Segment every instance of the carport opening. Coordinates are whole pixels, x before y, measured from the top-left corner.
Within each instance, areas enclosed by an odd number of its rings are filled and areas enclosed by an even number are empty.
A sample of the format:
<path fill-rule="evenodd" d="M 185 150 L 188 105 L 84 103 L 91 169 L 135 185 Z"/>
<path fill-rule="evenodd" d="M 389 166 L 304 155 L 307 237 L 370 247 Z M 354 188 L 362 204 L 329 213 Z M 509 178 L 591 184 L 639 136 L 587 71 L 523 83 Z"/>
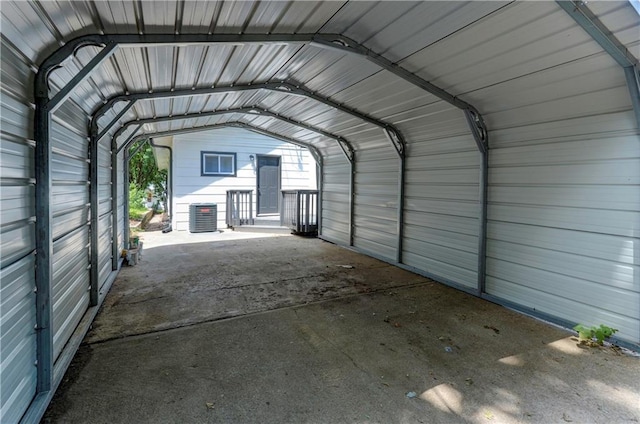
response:
<path fill-rule="evenodd" d="M 149 144 L 158 169 L 167 174 L 165 220 L 163 231 L 186 231 L 190 233 L 232 231 L 295 233 L 300 235 L 315 236 L 318 230 L 318 173 L 317 164 L 307 148 L 240 128 L 219 128 L 151 138 Z M 138 155 L 150 154 L 143 149 L 133 147 L 131 151 Z M 129 165 L 129 176 L 132 181 L 138 169 Z M 129 155 L 127 160 L 141 162 L 133 155 Z M 130 239 L 129 248 L 138 248 Z M 148 187 L 137 187 L 144 191 Z"/>

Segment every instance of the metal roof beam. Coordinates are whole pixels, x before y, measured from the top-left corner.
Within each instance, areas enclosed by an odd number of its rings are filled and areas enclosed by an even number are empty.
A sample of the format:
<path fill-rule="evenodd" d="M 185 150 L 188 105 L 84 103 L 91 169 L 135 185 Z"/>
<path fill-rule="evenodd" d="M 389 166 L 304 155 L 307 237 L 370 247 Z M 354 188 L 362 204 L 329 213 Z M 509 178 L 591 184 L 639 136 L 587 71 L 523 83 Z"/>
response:
<path fill-rule="evenodd" d="M 99 141 L 137 100 L 163 99 L 199 95 L 208 95 L 221 93 L 238 92 L 253 90 L 266 90 L 309 98 L 353 116 L 383 129 L 394 145 L 396 150 L 404 152 L 405 143 L 401 133 L 395 126 L 352 108 L 347 107 L 328 98 L 311 91 L 301 86 L 286 82 L 269 82 L 257 84 L 236 85 L 180 90 L 161 91 L 150 93 L 131 93 L 114 96 L 94 112 L 91 119 L 91 134 L 97 133 L 98 120 L 117 103 L 123 101 L 130 101 L 126 108 L 103 129 L 96 137 Z M 352 150 L 340 143 L 345 155 L 352 160 L 353 156 Z"/>
<path fill-rule="evenodd" d="M 217 110 L 192 114 L 169 116 L 143 119 L 126 122 L 115 134 L 113 138 L 116 139 L 120 137 L 128 127 L 138 124 L 139 126 L 149 123 L 163 122 L 194 118 L 202 118 L 236 113 L 257 116 L 267 116 L 287 123 L 291 125 L 300 127 L 334 140 L 341 146 L 345 144 L 348 148 L 350 152 L 353 152 L 351 145 L 346 139 L 321 129 L 299 121 L 294 120 L 258 107 L 244 107 L 242 108 Z M 353 157 L 346 156 L 352 162 Z M 122 145 L 118 150 L 123 149 Z"/>
<path fill-rule="evenodd" d="M 588 7 L 586 1 L 564 0 L 556 0 L 556 3 L 568 14 L 617 62 L 623 67 L 638 67 L 638 60 L 633 55 L 611 32 Z"/>
<path fill-rule="evenodd" d="M 135 100 L 130 100 L 127 104 L 105 127 L 101 132 L 97 133 L 97 118 L 95 121 L 92 117 L 90 131 L 90 135 L 97 134 L 95 137 L 95 142 L 97 142 L 105 136 L 108 132 L 135 104 Z M 95 123 L 95 130 L 94 127 L 94 121 Z"/>
<path fill-rule="evenodd" d="M 480 112 L 473 106 L 432 83 L 405 69 L 381 55 L 376 53 L 346 36 L 331 34 L 317 34 L 314 38 L 312 44 L 319 47 L 362 56 L 379 67 L 428 92 L 448 103 L 464 111 L 467 122 L 482 157 L 479 182 L 480 186 L 479 236 L 478 271 L 478 278 L 477 285 L 479 294 L 484 291 L 485 283 L 486 255 L 487 200 L 488 184 L 486 177 L 488 164 L 488 130 Z M 399 134 L 395 135 L 385 131 L 400 156 L 399 185 L 398 229 L 397 262 L 402 263 L 402 254 L 404 203 L 404 182 L 405 166 L 404 162 L 405 148 L 404 141 Z"/>
<path fill-rule="evenodd" d="M 92 71 L 115 53 L 118 45 L 112 42 L 109 42 L 104 46 L 102 50 L 85 65 L 78 74 L 77 74 L 58 92 L 49 100 L 48 105 L 51 112 L 54 112 L 72 93 L 75 88 L 89 77 Z"/>
<path fill-rule="evenodd" d="M 118 102 L 131 100 L 135 101 L 140 100 L 166 99 L 170 98 L 201 95 L 207 95 L 232 92 L 239 92 L 253 90 L 266 90 L 309 98 L 336 109 L 384 129 L 389 129 L 399 134 L 399 130 L 393 125 L 384 121 L 362 112 L 339 103 L 299 85 L 284 81 L 279 82 L 268 82 L 255 84 L 208 87 L 177 90 L 132 93 L 117 95 L 111 98 L 97 109 L 92 115 L 92 121 L 99 119 Z"/>
<path fill-rule="evenodd" d="M 381 55 L 376 53 L 348 37 L 337 34 L 316 34 L 313 38 L 312 44 L 321 48 L 336 50 L 345 53 L 355 54 L 363 57 L 385 70 L 422 89 L 430 93 L 444 101 L 464 111 L 472 111 L 476 118 L 474 125 L 479 131 L 472 130 L 474 137 L 483 136 L 484 138 L 476 140 L 486 144 L 487 129 L 479 111 L 473 106 L 435 85 L 412 73 Z"/>
<path fill-rule="evenodd" d="M 144 139 L 171 136 L 179 134 L 184 134 L 219 128 L 226 128 L 230 127 L 237 128 L 241 128 L 283 141 L 289 143 L 303 147 L 308 148 L 318 163 L 322 164 L 322 159 L 317 148 L 310 143 L 304 142 L 266 130 L 248 123 L 237 121 L 232 122 L 218 123 L 176 130 L 163 131 L 152 133 L 141 134 L 134 137 L 128 141 L 121 148 L 127 148 L 127 146 Z"/>
<path fill-rule="evenodd" d="M 634 112 L 638 126 L 640 128 L 640 65 L 638 60 L 614 35 L 587 6 L 586 1 L 566 0 L 556 0 L 556 3 L 575 20 L 577 24 L 587 32 L 624 70 Z"/>
<path fill-rule="evenodd" d="M 143 34 L 111 34 L 107 35 L 97 34 L 90 34 L 77 37 L 68 41 L 56 50 L 41 63 L 35 82 L 36 92 L 36 97 L 49 97 L 48 86 L 48 79 L 51 72 L 58 67 L 69 57 L 81 48 L 89 46 L 99 46 L 116 45 L 124 47 L 133 47 L 146 46 L 151 44 L 160 45 L 224 44 L 304 44 L 312 41 L 314 34 Z"/>

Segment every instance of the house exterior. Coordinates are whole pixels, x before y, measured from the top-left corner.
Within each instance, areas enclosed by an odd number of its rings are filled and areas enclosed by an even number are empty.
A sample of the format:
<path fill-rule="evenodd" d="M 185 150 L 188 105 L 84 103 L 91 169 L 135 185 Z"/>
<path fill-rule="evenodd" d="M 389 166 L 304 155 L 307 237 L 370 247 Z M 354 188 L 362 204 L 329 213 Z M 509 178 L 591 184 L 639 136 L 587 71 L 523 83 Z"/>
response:
<path fill-rule="evenodd" d="M 159 147 L 154 148 L 160 169 L 170 169 L 171 177 L 170 215 L 173 230 L 189 231 L 190 204 L 217 204 L 217 229 L 225 228 L 226 196 L 229 190 L 251 190 L 253 218 L 268 217 L 275 220 L 281 211 L 281 190 L 308 189 L 317 189 L 316 162 L 306 148 L 295 145 L 241 128 L 220 128 L 211 130 L 158 138 L 154 140 L 154 145 L 170 147 L 172 152 L 170 157 L 167 150 Z"/>

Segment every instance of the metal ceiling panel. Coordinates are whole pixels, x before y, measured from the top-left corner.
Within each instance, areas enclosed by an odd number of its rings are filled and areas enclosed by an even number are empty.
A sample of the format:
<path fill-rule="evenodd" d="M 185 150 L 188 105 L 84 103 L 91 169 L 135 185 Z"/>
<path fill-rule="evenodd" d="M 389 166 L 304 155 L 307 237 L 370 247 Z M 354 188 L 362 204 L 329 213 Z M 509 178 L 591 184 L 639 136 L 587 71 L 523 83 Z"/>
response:
<path fill-rule="evenodd" d="M 369 110 L 372 115 L 378 117 L 384 117 L 399 112 L 441 101 L 439 99 L 423 90 L 419 90 L 408 82 L 394 78 L 386 72 L 381 71 L 337 93 L 327 93 L 335 101 L 348 103 L 352 107 L 361 110 Z"/>
<path fill-rule="evenodd" d="M 204 0 L 202 1 L 187 1 L 179 3 L 181 8 L 179 16 L 182 20 L 176 23 L 176 31 L 180 33 L 210 33 L 213 25 L 216 21 L 223 3 L 222 1 L 210 1 Z"/>
<path fill-rule="evenodd" d="M 454 94 L 464 93 L 524 75 L 550 68 L 592 54 L 598 53 L 602 50 L 586 33 L 576 26 L 574 21 L 554 3 L 540 2 L 517 2 L 507 6 L 483 20 L 462 30 L 402 61 L 401 65 L 412 71 L 424 76 L 437 85 L 449 90 Z"/>
<path fill-rule="evenodd" d="M 253 13 L 258 3 L 258 2 L 249 0 L 241 2 L 227 1 L 222 2 L 221 10 L 217 18 L 213 33 L 236 33 L 246 31 L 247 20 Z"/>
<path fill-rule="evenodd" d="M 273 33 L 313 33 L 323 29 L 326 23 L 343 5 L 348 3 L 345 1 L 316 1 L 312 2 L 300 1 L 290 1 L 287 6 L 286 13 L 282 15 L 271 31 Z"/>
<path fill-rule="evenodd" d="M 617 39 L 627 46 L 628 50 L 638 59 L 640 59 L 640 13 L 639 15 L 629 1 L 603 1 L 601 2 L 592 2 L 588 3 L 589 9 L 595 14 Z"/>
<path fill-rule="evenodd" d="M 62 36 L 58 31 L 51 23 L 48 17 L 39 6 L 39 3 L 33 2 L 3 2 L 0 12 L 2 16 L 2 35 L 6 40 L 10 40 L 11 44 L 34 65 L 42 60 L 55 49 L 60 46 L 60 41 L 62 41 Z"/>
<path fill-rule="evenodd" d="M 469 94 L 468 98 L 480 105 L 485 113 L 484 115 L 521 107 L 528 104 L 539 104 L 555 97 L 557 93 L 561 91 L 564 97 L 576 96 L 589 92 L 593 92 L 627 86 L 624 74 L 617 64 L 604 54 L 597 54 L 561 65 L 476 91 Z M 590 87 L 585 91 L 585 86 Z"/>
<path fill-rule="evenodd" d="M 503 7 L 507 2 L 426 2 L 408 3 L 405 7 L 394 2 L 382 2 L 377 4 L 353 26 L 346 31 L 345 35 L 361 41 L 364 45 L 383 55 L 392 61 L 400 61 L 406 57 L 448 36 L 452 33 L 466 26 Z M 387 24 L 380 22 L 382 17 L 388 18 Z"/>
<path fill-rule="evenodd" d="M 143 32 L 149 34 L 156 33 L 179 32 L 178 23 L 178 9 L 181 9 L 180 2 L 174 1 L 155 2 L 147 1 L 137 2 L 137 17 Z"/>
<path fill-rule="evenodd" d="M 95 8 L 97 20 L 105 33 L 138 33 L 143 30 L 138 24 L 139 13 L 136 3 L 129 1 L 100 1 L 96 2 L 90 2 L 91 6 Z"/>

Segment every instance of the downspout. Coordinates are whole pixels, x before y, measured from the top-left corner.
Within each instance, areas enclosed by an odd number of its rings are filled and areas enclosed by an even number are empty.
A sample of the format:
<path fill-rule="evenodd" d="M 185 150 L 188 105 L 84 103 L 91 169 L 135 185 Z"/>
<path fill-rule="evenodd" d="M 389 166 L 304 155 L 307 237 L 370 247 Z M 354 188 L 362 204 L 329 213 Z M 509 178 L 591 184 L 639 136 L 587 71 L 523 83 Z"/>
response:
<path fill-rule="evenodd" d="M 172 220 L 172 216 L 173 200 L 172 196 L 173 180 L 173 172 L 172 168 L 173 164 L 172 149 L 171 147 L 162 145 L 158 145 L 155 143 L 153 138 L 149 138 L 149 142 L 152 147 L 156 148 L 160 148 L 167 149 L 169 154 L 169 165 L 167 175 L 167 203 L 166 201 L 167 214 L 170 220 Z M 169 224 L 171 227 L 172 223 Z"/>
<path fill-rule="evenodd" d="M 147 141 L 145 140 L 137 146 L 131 154 L 129 154 L 129 149 L 127 146 L 124 150 L 124 160 L 123 179 L 124 191 L 123 196 L 125 196 L 125 201 L 123 202 L 124 224 L 123 233 L 124 245 L 125 249 L 129 249 L 129 238 L 130 234 L 129 227 L 129 201 L 128 197 L 129 189 L 129 164 L 130 158 L 136 154 L 144 145 Z M 129 140 L 123 145 L 128 144 Z M 134 132 L 132 135 L 136 133 Z"/>

